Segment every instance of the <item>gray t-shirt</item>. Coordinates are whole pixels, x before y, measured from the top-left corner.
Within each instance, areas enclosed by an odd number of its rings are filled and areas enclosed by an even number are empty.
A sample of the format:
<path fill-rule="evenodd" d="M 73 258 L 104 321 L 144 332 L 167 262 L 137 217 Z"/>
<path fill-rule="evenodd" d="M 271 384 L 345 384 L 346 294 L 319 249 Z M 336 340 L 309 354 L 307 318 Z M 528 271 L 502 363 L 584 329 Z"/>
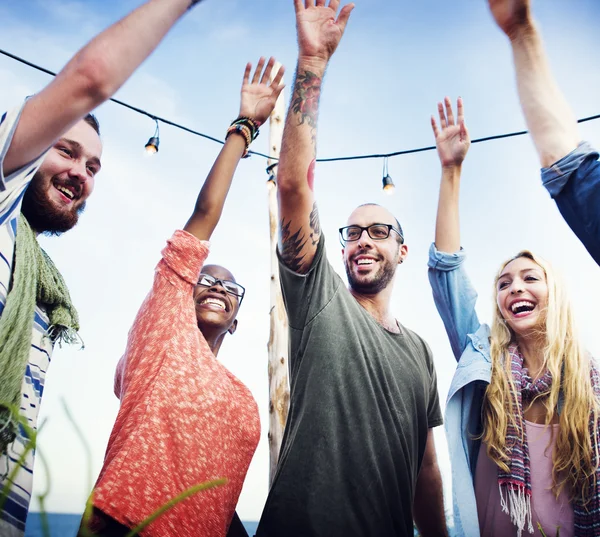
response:
<path fill-rule="evenodd" d="M 291 402 L 277 472 L 257 532 L 257 537 L 365 536 L 386 537 L 413 535 L 412 508 L 415 486 L 427 439 L 428 429 L 442 424 L 437 389 L 437 381 L 430 350 L 422 338 L 400 325 L 400 334 L 393 334 L 382 327 L 359 305 L 326 259 L 324 241 L 321 237 L 312 267 L 306 275 L 295 274 L 280 261 L 282 287 L 290 326 Z"/>

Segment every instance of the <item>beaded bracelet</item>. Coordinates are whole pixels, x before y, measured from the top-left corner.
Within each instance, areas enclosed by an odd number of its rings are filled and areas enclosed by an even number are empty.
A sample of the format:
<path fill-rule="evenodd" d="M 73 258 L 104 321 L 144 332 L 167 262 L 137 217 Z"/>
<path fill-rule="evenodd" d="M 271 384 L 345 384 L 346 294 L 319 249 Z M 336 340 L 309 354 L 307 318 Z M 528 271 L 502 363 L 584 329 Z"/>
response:
<path fill-rule="evenodd" d="M 227 140 L 231 134 L 236 133 L 243 137 L 246 145 L 242 158 L 246 158 L 248 155 L 250 145 L 252 141 L 252 133 L 250 129 L 247 125 L 234 123 L 228 128 L 225 140 Z"/>
<path fill-rule="evenodd" d="M 250 130 L 252 135 L 252 140 L 254 140 L 258 137 L 259 133 L 259 128 L 262 124 L 260 122 L 251 118 L 245 116 L 241 116 L 232 122 L 232 125 L 236 125 L 238 124 L 247 126 Z"/>
<path fill-rule="evenodd" d="M 246 144 L 246 148 L 242 158 L 247 158 L 249 150 L 250 144 L 258 137 L 259 133 L 260 122 L 251 118 L 242 115 L 232 122 L 227 131 L 226 140 L 233 133 L 237 133 L 244 137 Z"/>

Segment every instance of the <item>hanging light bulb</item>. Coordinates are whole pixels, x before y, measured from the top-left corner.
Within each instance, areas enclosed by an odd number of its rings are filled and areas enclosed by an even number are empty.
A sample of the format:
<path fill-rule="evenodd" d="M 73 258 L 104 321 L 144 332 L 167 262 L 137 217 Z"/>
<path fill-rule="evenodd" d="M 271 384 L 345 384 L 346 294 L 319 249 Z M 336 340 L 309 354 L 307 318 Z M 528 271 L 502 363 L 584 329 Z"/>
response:
<path fill-rule="evenodd" d="M 269 165 L 266 170 L 268 175 L 269 175 L 269 178 L 266 184 L 268 189 L 271 190 L 275 188 L 276 188 L 276 175 L 274 170 L 275 168 L 278 164 L 277 162 L 274 163 Z"/>
<path fill-rule="evenodd" d="M 391 177 L 389 174 L 388 165 L 388 159 L 387 156 L 384 160 L 383 179 L 382 181 L 383 185 L 383 189 L 384 193 L 388 195 L 392 195 L 395 190 L 395 186 Z"/>
<path fill-rule="evenodd" d="M 150 138 L 145 146 L 146 154 L 152 155 L 158 152 L 159 148 L 159 128 L 158 119 L 154 118 L 156 125 L 155 134 Z"/>

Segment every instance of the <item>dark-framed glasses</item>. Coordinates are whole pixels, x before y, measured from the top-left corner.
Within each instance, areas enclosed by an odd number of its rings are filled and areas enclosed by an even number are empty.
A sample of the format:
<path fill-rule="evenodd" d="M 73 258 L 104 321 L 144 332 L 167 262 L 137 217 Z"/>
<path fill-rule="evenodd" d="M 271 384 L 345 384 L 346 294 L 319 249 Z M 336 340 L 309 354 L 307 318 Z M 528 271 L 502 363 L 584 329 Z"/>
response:
<path fill-rule="evenodd" d="M 204 287 L 212 287 L 218 284 L 228 293 L 238 298 L 240 306 L 245 294 L 245 288 L 236 282 L 228 280 L 224 280 L 218 279 L 210 275 L 206 274 L 201 274 L 199 280 L 197 284 Z"/>
<path fill-rule="evenodd" d="M 363 231 L 366 230 L 370 238 L 374 240 L 383 240 L 387 239 L 392 231 L 393 231 L 399 235 L 402 242 L 404 239 L 402 233 L 390 224 L 381 224 L 377 223 L 366 227 L 354 225 L 343 227 L 339 229 L 340 240 L 343 246 L 348 242 L 358 241 L 362 235 Z"/>

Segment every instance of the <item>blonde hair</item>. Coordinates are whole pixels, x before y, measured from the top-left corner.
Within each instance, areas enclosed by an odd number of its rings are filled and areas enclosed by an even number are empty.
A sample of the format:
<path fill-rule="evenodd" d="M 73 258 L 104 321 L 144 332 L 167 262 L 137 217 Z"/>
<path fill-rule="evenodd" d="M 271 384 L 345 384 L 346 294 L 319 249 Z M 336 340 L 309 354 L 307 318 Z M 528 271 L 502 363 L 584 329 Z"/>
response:
<path fill-rule="evenodd" d="M 545 425 L 550 425 L 556 413 L 561 389 L 564 402 L 559 419 L 559 429 L 553 455 L 553 492 L 557 497 L 566 486 L 571 499 L 588 500 L 591 486 L 595 485 L 598 465 L 598 446 L 595 440 L 599 406 L 590 379 L 590 357 L 582 348 L 576 333 L 572 309 L 564 285 L 560 282 L 549 264 L 525 249 L 504 263 L 496 275 L 494 286 L 494 298 L 497 293 L 496 285 L 503 270 L 510 262 L 520 258 L 530 259 L 544 271 L 548 288 L 548 298 L 539 335 L 544 347 L 544 361 L 542 371 L 546 366 L 554 379 L 548 396 L 540 399 L 546 410 Z M 496 301 L 491 330 L 491 359 L 492 365 L 491 380 L 485 395 L 483 409 L 483 432 L 482 439 L 486 444 L 489 457 L 504 471 L 509 471 L 508 464 L 512 447 L 506 442 L 508 420 L 522 437 L 522 420 L 514 417 L 512 405 L 516 390 L 511 373 L 511 367 L 508 349 L 510 344 L 516 342 L 515 334 L 504 320 Z M 593 444 L 590 437 L 590 418 L 593 418 Z"/>

